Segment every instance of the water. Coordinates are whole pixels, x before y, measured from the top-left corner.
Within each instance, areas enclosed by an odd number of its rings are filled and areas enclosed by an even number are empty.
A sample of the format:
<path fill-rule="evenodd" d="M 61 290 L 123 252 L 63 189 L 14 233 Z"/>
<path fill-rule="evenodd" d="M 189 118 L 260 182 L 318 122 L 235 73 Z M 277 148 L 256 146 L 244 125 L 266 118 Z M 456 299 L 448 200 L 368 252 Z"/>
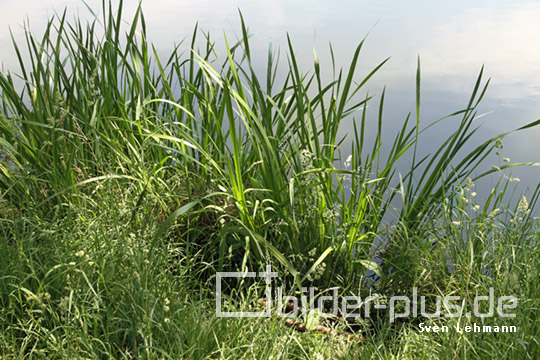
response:
<path fill-rule="evenodd" d="M 369 93 L 379 93 L 386 84 L 385 133 L 393 140 L 393 129 L 399 126 L 409 111 L 414 111 L 414 95 L 416 63 L 419 55 L 422 63 L 422 120 L 426 123 L 465 107 L 480 68 L 485 64 L 485 76 L 491 78 L 491 84 L 480 108 L 481 112 L 490 113 L 480 120 L 483 124 L 474 144 L 540 118 L 540 46 L 537 40 L 540 36 L 540 3 L 529 1 L 512 1 L 494 0 L 473 2 L 461 0 L 443 3 L 424 0 L 406 1 L 341 1 L 339 6 L 328 1 L 207 1 L 179 1 L 165 0 L 156 5 L 150 1 L 143 5 L 149 37 L 163 55 L 184 38 L 189 38 L 196 23 L 220 43 L 224 29 L 231 40 L 239 33 L 238 7 L 242 12 L 252 36 L 252 51 L 257 69 L 263 71 L 269 42 L 286 51 L 286 32 L 290 35 L 302 68 L 312 69 L 313 47 L 317 49 L 322 68 L 330 69 L 328 42 L 332 43 L 338 67 L 347 67 L 356 45 L 369 33 L 360 64 L 360 74 L 367 74 L 370 69 L 387 57 L 392 58 L 368 85 Z M 28 1 L 2 0 L 0 4 L 0 58 L 5 69 L 16 69 L 17 61 L 11 45 L 10 27 L 16 42 L 24 42 L 23 21 L 28 18 L 32 29 L 37 35 L 41 32 L 50 16 L 68 7 L 68 20 L 78 14 L 83 18 L 91 18 L 91 13 L 82 2 L 73 0 Z M 501 157 L 508 157 L 514 162 L 540 162 L 540 127 L 507 137 Z M 512 176 L 521 178 L 520 189 L 534 188 L 540 180 L 540 167 L 513 169 Z M 428 152 L 441 142 L 453 125 L 449 122 L 430 132 L 423 142 L 423 151 Z M 130 20 L 139 2 L 128 0 L 125 4 L 125 19 Z M 494 180 L 483 182 L 476 192 L 487 195 Z M 101 11 L 101 0 L 88 0 L 87 4 L 99 15 Z M 494 155 L 485 166 L 498 165 L 501 160 Z"/>

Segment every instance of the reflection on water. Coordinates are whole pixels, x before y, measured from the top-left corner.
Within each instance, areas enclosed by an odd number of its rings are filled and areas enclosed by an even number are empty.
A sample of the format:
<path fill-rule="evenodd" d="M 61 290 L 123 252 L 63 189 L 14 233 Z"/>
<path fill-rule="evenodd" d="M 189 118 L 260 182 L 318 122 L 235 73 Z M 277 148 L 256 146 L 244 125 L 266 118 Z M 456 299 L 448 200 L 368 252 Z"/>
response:
<path fill-rule="evenodd" d="M 164 54 L 183 39 L 190 36 L 196 22 L 218 42 L 225 29 L 230 39 L 239 28 L 238 8 L 241 9 L 252 34 L 252 50 L 257 68 L 263 69 L 266 63 L 266 53 L 270 39 L 275 47 L 286 50 L 286 32 L 290 34 L 303 68 L 311 69 L 313 46 L 317 48 L 322 67 L 331 68 L 327 43 L 332 42 L 338 67 L 346 66 L 356 44 L 369 32 L 360 66 L 367 71 L 388 56 L 392 58 L 369 85 L 370 92 L 379 93 L 385 83 L 388 87 L 385 115 L 389 132 L 405 118 L 406 113 L 414 109 L 414 80 L 417 56 L 422 58 L 422 118 L 428 122 L 464 107 L 481 66 L 485 64 L 485 74 L 493 79 L 480 111 L 491 113 L 481 120 L 483 127 L 478 136 L 478 142 L 540 118 L 540 47 L 537 40 L 540 35 L 540 3 L 528 1 L 515 1 L 510 4 L 503 0 L 438 2 L 419 0 L 400 2 L 386 0 L 374 2 L 345 0 L 338 6 L 328 1 L 256 1 L 162 0 L 157 7 L 155 2 L 143 3 L 149 37 Z M 17 42 L 22 42 L 25 36 L 21 25 L 27 16 L 34 32 L 39 34 L 51 14 L 68 6 L 68 20 L 77 13 L 84 18 L 91 18 L 91 13 L 80 0 L 29 0 L 25 1 L 3 0 L 0 4 L 0 52 L 4 68 L 15 69 L 17 61 L 11 46 L 10 27 Z M 504 155 L 514 161 L 540 161 L 539 128 L 507 138 Z M 521 178 L 523 187 L 536 185 L 540 176 L 540 168 L 514 170 L 512 174 Z M 443 126 L 429 136 L 426 146 L 439 144 L 438 137 L 449 130 Z M 139 1 L 126 0 L 125 5 L 125 19 L 130 19 Z M 86 1 L 97 15 L 101 14 L 101 0 Z"/>

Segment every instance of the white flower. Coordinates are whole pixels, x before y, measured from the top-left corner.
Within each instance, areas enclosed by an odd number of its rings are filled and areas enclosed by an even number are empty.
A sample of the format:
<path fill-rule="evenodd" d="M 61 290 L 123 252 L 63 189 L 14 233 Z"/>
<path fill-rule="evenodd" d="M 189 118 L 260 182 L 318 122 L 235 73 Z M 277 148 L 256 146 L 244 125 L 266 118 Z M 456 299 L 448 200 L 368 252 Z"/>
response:
<path fill-rule="evenodd" d="M 349 155 L 345 161 L 344 164 L 345 167 L 348 168 L 351 166 L 352 160 L 352 155 Z"/>

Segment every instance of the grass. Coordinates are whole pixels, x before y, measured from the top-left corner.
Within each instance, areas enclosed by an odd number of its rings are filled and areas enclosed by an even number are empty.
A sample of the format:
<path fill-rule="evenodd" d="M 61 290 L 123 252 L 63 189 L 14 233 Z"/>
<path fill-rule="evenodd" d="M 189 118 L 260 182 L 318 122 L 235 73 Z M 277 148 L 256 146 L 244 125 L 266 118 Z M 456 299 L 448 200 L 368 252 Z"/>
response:
<path fill-rule="evenodd" d="M 421 67 L 418 61 L 415 112 L 404 116 L 403 125 L 390 141 L 382 138 L 384 97 L 366 94 L 365 86 L 387 60 L 360 76 L 357 67 L 364 41 L 357 46 L 347 69 L 331 68 L 334 77 L 326 83 L 326 69 L 315 54 L 311 72 L 300 70 L 290 38 L 285 73 L 278 78 L 283 62 L 269 49 L 266 75 L 262 77 L 253 70 L 248 30 L 240 14 L 242 37 L 233 43 L 224 37 L 225 52 L 219 53 L 210 35 L 195 29 L 190 41 L 179 45 L 164 59 L 146 39 L 146 24 L 140 8 L 126 28 L 121 27 L 122 8 L 103 5 L 103 16 L 90 23 L 66 22 L 66 12 L 52 18 L 41 38 L 27 32 L 25 44 L 13 43 L 20 65 L 16 73 L 0 73 L 0 172 L 1 245 L 0 302 L 0 354 L 6 358 L 264 358 L 508 358 L 533 359 L 538 356 L 538 220 L 532 216 L 539 192 L 519 197 L 504 172 L 514 166 L 535 164 L 508 163 L 484 172 L 493 151 L 500 154 L 505 133 L 480 144 L 475 143 L 477 108 L 487 89 L 482 70 L 473 85 L 469 102 L 462 109 L 426 125 L 421 121 Z M 415 287 L 431 299 L 436 295 L 457 295 L 471 303 L 475 294 L 487 294 L 492 286 L 498 295 L 515 294 L 519 302 L 515 319 L 485 318 L 485 324 L 516 324 L 519 332 L 493 335 L 419 332 L 419 321 L 453 327 L 483 320 L 472 318 L 408 319 L 391 324 L 388 312 L 380 311 L 354 326 L 357 335 L 342 335 L 349 326 L 340 321 L 330 334 L 303 333 L 287 327 L 281 319 L 231 319 L 215 317 L 215 271 L 262 271 L 268 263 L 281 274 L 278 282 L 291 294 L 307 285 L 323 290 L 339 286 L 341 296 L 377 294 L 381 299 L 407 294 Z M 455 130 L 426 158 L 416 155 L 426 130 L 442 121 L 456 121 Z M 264 288 L 245 284 L 223 295 L 226 308 L 255 309 Z M 476 200 L 474 183 L 483 177 L 500 175 L 500 180 L 482 204 Z M 352 121 L 348 146 L 337 131 Z M 401 175 L 396 169 L 408 160 L 410 169 Z M 365 135 L 372 125 L 378 129 L 373 139 Z M 525 130 L 540 124 L 540 119 L 515 130 Z M 374 254 L 373 241 L 383 243 Z M 376 104 L 373 115 L 368 104 Z"/>

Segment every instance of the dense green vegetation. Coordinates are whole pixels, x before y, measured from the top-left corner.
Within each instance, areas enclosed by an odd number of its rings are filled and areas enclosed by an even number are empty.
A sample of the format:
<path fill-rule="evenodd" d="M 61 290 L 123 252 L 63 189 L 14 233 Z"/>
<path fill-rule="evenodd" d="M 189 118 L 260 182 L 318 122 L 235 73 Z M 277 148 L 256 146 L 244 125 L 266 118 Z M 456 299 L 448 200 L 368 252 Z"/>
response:
<path fill-rule="evenodd" d="M 385 62 L 368 71 L 356 69 L 363 42 L 355 49 L 348 69 L 336 69 L 334 64 L 320 64 L 315 53 L 313 69 L 307 73 L 300 69 L 290 40 L 286 67 L 270 49 L 266 75 L 254 72 L 247 29 L 241 16 L 242 36 L 237 42 L 222 41 L 227 50 L 220 54 L 210 36 L 195 29 L 191 40 L 180 44 L 164 59 L 147 40 L 144 16 L 139 10 L 127 27 L 122 27 L 122 4 L 118 9 L 103 7 L 103 17 L 91 23 L 67 22 L 65 14 L 52 18 L 41 38 L 27 32 L 26 44 L 13 43 L 21 68 L 0 74 L 0 355 L 4 358 L 328 359 L 347 358 L 486 358 L 536 359 L 539 355 L 540 262 L 537 219 L 531 216 L 539 191 L 525 197 L 514 193 L 517 182 L 505 172 L 519 164 L 502 161 L 503 135 L 475 145 L 477 107 L 488 87 L 480 72 L 465 108 L 425 126 L 420 120 L 420 61 L 417 73 L 415 112 L 404 116 L 403 125 L 390 140 L 382 138 L 384 95 L 366 95 L 365 85 Z M 269 319 L 228 319 L 215 316 L 215 271 L 263 271 L 268 263 L 281 275 L 273 281 L 292 295 L 303 286 L 315 286 L 322 291 L 338 286 L 341 296 L 375 294 L 381 298 L 410 294 L 414 286 L 424 296 L 455 295 L 470 303 L 476 294 L 517 295 L 516 318 L 412 318 L 392 324 L 388 312 L 380 311 L 357 323 L 315 321 L 335 328 L 327 334 L 297 331 L 275 316 Z M 258 308 L 265 284 L 244 284 L 224 290 L 224 306 L 230 310 Z M 476 323 L 518 326 L 518 333 L 474 334 L 419 332 L 419 323 L 454 326 Z M 456 127 L 440 146 L 425 158 L 416 151 L 426 129 L 442 121 L 455 121 Z M 495 189 L 475 189 L 475 181 L 486 176 L 499 176 Z M 346 142 L 338 136 L 340 126 L 352 126 Z M 500 160 L 490 171 L 485 167 L 496 152 Z M 397 174 L 397 165 L 409 162 L 409 171 Z M 376 128 L 376 137 L 367 137 L 368 128 Z M 538 126 L 539 120 L 517 130 Z M 332 80 L 324 81 L 330 68 Z M 382 244 L 374 252 L 373 242 Z"/>

